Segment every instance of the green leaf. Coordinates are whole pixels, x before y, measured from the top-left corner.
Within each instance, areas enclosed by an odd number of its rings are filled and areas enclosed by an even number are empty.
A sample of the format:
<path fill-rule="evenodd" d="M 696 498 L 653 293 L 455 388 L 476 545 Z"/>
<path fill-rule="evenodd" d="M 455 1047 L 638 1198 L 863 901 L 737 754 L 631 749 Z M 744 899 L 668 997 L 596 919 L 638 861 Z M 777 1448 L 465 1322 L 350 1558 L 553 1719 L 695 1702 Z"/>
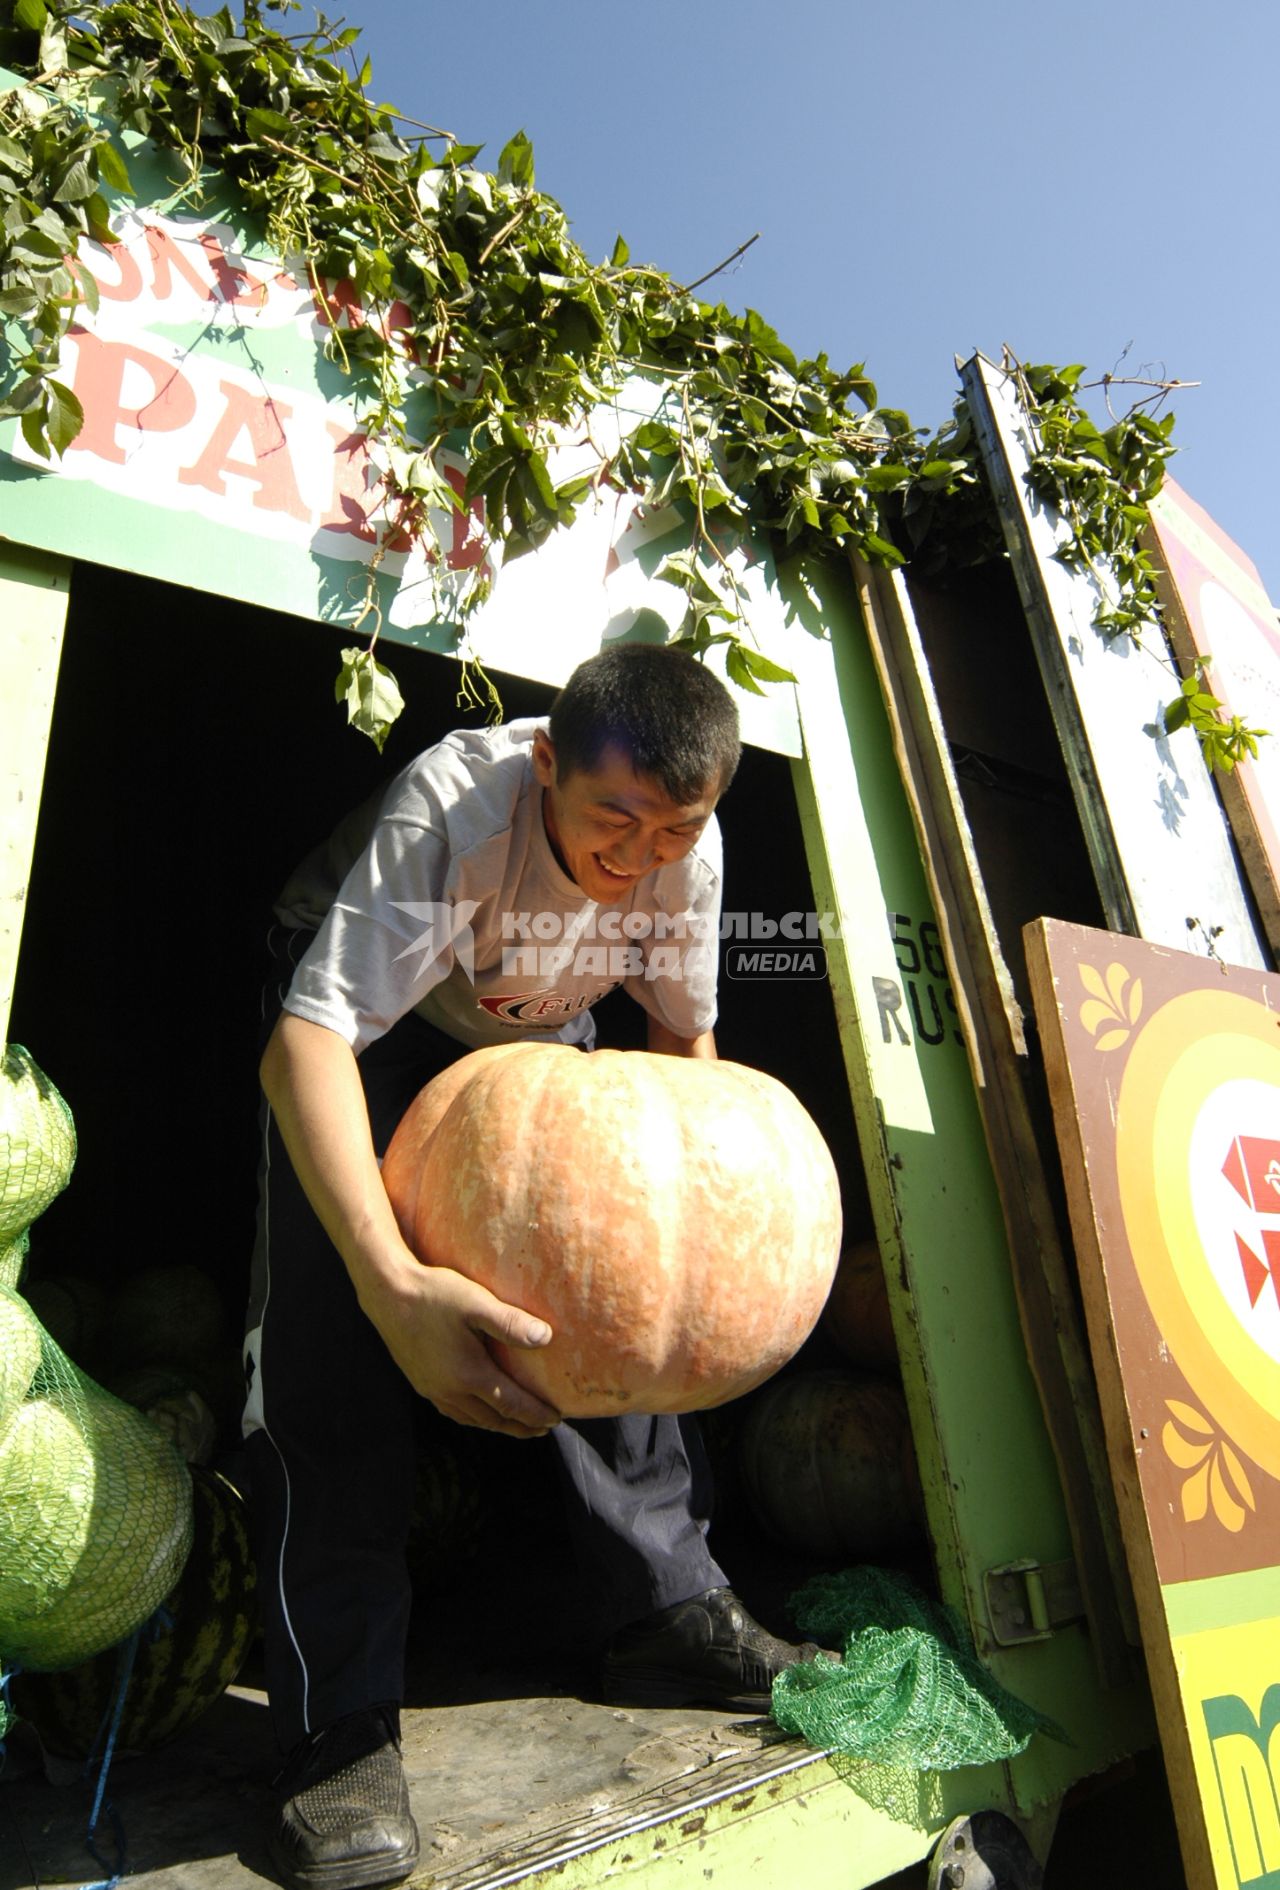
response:
<path fill-rule="evenodd" d="M 17 384 L 0 402 L 0 417 L 11 417 L 24 413 L 43 398 L 45 382 L 42 375 L 32 374 Z"/>
<path fill-rule="evenodd" d="M 13 9 L 13 18 L 16 25 L 28 31 L 43 33 L 48 19 L 48 10 L 43 0 L 18 0 Z"/>
<path fill-rule="evenodd" d="M 499 176 L 504 180 L 523 188 L 533 189 L 535 174 L 533 147 L 525 132 L 521 130 L 514 134 L 501 151 L 499 162 Z"/>
<path fill-rule="evenodd" d="M 666 557 L 653 575 L 659 580 L 670 583 L 686 591 L 691 599 L 715 606 L 723 606 L 723 600 L 720 593 L 711 582 L 698 563 L 696 553 L 691 549 Z"/>
<path fill-rule="evenodd" d="M 754 677 L 744 655 L 743 647 L 738 642 L 732 642 L 726 653 L 726 672 L 729 678 L 739 686 L 751 693 L 761 696 L 765 693 Z"/>
<path fill-rule="evenodd" d="M 591 490 L 595 482 L 593 476 L 584 474 L 572 478 L 562 483 L 555 488 L 556 509 L 562 509 L 566 506 L 577 505 Z"/>
<path fill-rule="evenodd" d="M 115 239 L 110 223 L 110 207 L 100 192 L 94 192 L 81 207 L 90 235 L 98 242 L 110 245 Z"/>
<path fill-rule="evenodd" d="M 54 195 L 54 201 L 60 203 L 72 203 L 79 202 L 93 195 L 96 188 L 96 181 L 93 176 L 87 158 L 81 158 L 71 165 Z"/>
<path fill-rule="evenodd" d="M 84 304 L 91 315 L 96 315 L 100 307 L 100 289 L 96 278 L 89 269 L 77 266 L 74 269 L 74 280 Z"/>
<path fill-rule="evenodd" d="M 94 147 L 100 178 L 112 189 L 125 194 L 132 194 L 133 188 L 129 172 L 123 156 L 110 140 L 103 140 Z"/>
<path fill-rule="evenodd" d="M 735 647 L 752 676 L 758 680 L 772 682 L 797 682 L 794 674 L 744 643 L 737 643 Z"/>
<path fill-rule="evenodd" d="M 911 478 L 911 469 L 904 465 L 883 463 L 869 467 L 864 476 L 864 482 L 868 489 L 875 491 L 890 490 Z"/>
<path fill-rule="evenodd" d="M 611 266 L 619 269 L 626 266 L 630 258 L 630 249 L 620 233 L 616 238 L 611 257 Z"/>
<path fill-rule="evenodd" d="M 27 316 L 39 305 L 39 299 L 34 289 L 27 285 L 14 283 L 15 285 L 0 292 L 0 316 Z"/>
<path fill-rule="evenodd" d="M 43 396 L 40 401 L 27 407 L 21 414 L 20 425 L 23 436 L 31 450 L 44 460 L 50 460 L 51 454 L 45 423 L 46 403 Z"/>
<path fill-rule="evenodd" d="M 869 533 L 862 539 L 862 548 L 866 556 L 877 562 L 890 566 L 897 566 L 905 562 L 903 554 L 893 545 L 875 533 Z"/>
<path fill-rule="evenodd" d="M 660 453 L 674 455 L 678 449 L 677 439 L 671 427 L 657 420 L 650 419 L 643 422 L 631 436 L 631 444 L 639 451 L 656 451 Z"/>
<path fill-rule="evenodd" d="M 80 401 L 69 387 L 55 380 L 49 380 L 48 387 L 47 431 L 54 450 L 61 456 L 80 432 L 84 423 L 84 413 Z"/>
<path fill-rule="evenodd" d="M 249 111 L 245 123 L 246 131 L 250 139 L 258 143 L 268 138 L 293 140 L 295 129 L 293 122 L 290 118 L 272 108 L 260 107 Z"/>
<path fill-rule="evenodd" d="M 530 496 L 536 493 L 536 498 L 547 511 L 553 513 L 557 510 L 556 494 L 548 473 L 545 458 L 541 452 L 529 452 L 520 469 L 531 490 Z"/>
<path fill-rule="evenodd" d="M 0 136 L 0 165 L 16 175 L 25 176 L 31 172 L 32 162 L 30 154 L 21 146 L 7 137 Z"/>
<path fill-rule="evenodd" d="M 396 163 L 402 161 L 407 154 L 405 145 L 385 131 L 376 130 L 367 140 L 364 148 L 369 155 L 380 160 Z"/>
<path fill-rule="evenodd" d="M 342 666 L 335 688 L 335 701 L 346 704 L 349 724 L 372 739 L 378 752 L 382 752 L 389 731 L 403 710 L 404 702 L 394 675 L 375 658 L 371 650 L 351 647 L 341 651 Z"/>

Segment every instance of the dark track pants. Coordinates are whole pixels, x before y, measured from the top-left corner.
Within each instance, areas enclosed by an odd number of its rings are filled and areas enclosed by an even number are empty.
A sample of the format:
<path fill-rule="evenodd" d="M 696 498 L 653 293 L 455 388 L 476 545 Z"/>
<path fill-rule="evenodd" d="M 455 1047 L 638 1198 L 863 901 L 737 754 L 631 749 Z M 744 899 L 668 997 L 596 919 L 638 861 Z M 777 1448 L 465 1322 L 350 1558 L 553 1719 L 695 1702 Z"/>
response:
<path fill-rule="evenodd" d="M 249 1393 L 245 1419 L 256 1526 L 268 1689 L 277 1735 L 283 1750 L 345 1713 L 403 1696 L 404 1652 L 411 1596 L 404 1555 L 415 1472 L 415 1394 L 362 1313 L 343 1265 L 304 1197 L 268 1109 L 264 1109 L 259 1206 L 246 1351 Z M 695 1425 L 688 1419 L 632 1415 L 617 1419 L 564 1421 L 551 1434 L 566 1500 L 567 1553 L 594 1578 L 601 1634 L 726 1581 L 705 1543 L 711 1483 Z M 411 1014 L 359 1059 L 378 1154 L 423 1083 L 463 1052 L 463 1047 Z M 283 964 L 269 988 L 276 1002 L 290 970 Z"/>

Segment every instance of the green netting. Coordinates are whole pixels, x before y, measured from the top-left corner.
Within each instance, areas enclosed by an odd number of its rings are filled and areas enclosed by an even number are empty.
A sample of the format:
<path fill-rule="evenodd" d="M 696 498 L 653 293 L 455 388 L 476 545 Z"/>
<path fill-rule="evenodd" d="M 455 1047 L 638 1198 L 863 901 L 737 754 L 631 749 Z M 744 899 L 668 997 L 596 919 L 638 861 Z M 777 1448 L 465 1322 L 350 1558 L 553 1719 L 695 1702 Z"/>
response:
<path fill-rule="evenodd" d="M 1037 1731 L 1065 1737 L 1052 1721 L 1002 1688 L 980 1662 L 963 1625 L 951 1611 L 925 1597 L 905 1577 L 884 1569 L 862 1567 L 814 1579 L 793 1598 L 792 1607 L 799 1626 L 826 1646 L 843 1649 L 842 1665 L 822 1657 L 785 1670 L 773 1684 L 772 1713 L 778 1725 L 820 1747 L 871 1765 L 933 1772 L 1010 1757 L 1023 1750 Z"/>
<path fill-rule="evenodd" d="M 8 1044 L 0 1061 L 0 1251 L 10 1246 L 66 1186 L 75 1160 L 76 1138 L 72 1115 L 64 1099 L 22 1046 Z"/>
<path fill-rule="evenodd" d="M 26 1264 L 26 1257 L 29 1245 L 29 1235 L 24 1231 L 11 1245 L 0 1247 L 0 1286 L 15 1288 L 21 1286 Z"/>
<path fill-rule="evenodd" d="M 190 1550 L 192 1500 L 188 1468 L 170 1442 L 143 1415 L 106 1393 L 67 1359 L 16 1291 L 0 1287 L 0 1656 L 38 1670 L 70 1666 L 114 1644 L 146 1621 L 174 1586 Z"/>
<path fill-rule="evenodd" d="M 48 1334 L 14 1285 L 26 1247 L 25 1226 L 66 1184 L 74 1160 L 75 1132 L 67 1105 L 25 1051 L 11 1045 L 0 1064 L 0 1245 L 6 1273 L 0 1287 L 0 1663 L 49 1670 L 74 1665 L 125 1638 L 145 1622 L 169 1593 L 185 1565 L 192 1538 L 192 1495 L 188 1468 L 166 1438 L 141 1414 L 107 1393 L 74 1364 Z"/>

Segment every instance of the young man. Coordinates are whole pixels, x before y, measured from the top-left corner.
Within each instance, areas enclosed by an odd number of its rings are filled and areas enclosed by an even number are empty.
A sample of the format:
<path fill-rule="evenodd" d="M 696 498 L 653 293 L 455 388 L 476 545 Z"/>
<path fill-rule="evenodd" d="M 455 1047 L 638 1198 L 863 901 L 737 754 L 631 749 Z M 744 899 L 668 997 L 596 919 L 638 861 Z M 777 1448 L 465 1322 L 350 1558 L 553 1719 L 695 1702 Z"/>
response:
<path fill-rule="evenodd" d="M 409 765 L 374 809 L 360 810 L 296 873 L 277 906 L 284 948 L 283 1007 L 262 1059 L 266 1123 L 247 1359 L 250 1389 L 246 1420 L 258 1530 L 269 1696 L 286 1763 L 271 1850 L 285 1881 L 311 1890 L 394 1882 L 410 1872 L 419 1850 L 399 1757 L 398 1720 L 409 1599 L 404 1550 L 414 1473 L 413 1398 L 424 1397 L 449 1419 L 520 1438 L 551 1435 L 567 1497 L 572 1547 L 612 1609 L 602 1671 L 605 1698 L 638 1704 L 700 1702 L 762 1712 L 774 1672 L 816 1651 L 776 1640 L 744 1613 L 706 1546 L 709 1482 L 693 1425 L 672 1417 L 567 1422 L 497 1368 L 485 1340 L 534 1349 L 552 1337 L 543 1323 L 448 1269 L 422 1267 L 404 1243 L 380 1180 L 378 1160 L 408 1102 L 449 1061 L 485 1044 L 535 1037 L 593 1047 L 592 1005 L 620 984 L 644 1007 L 651 1051 L 713 1058 L 721 861 L 714 809 L 738 765 L 737 715 L 727 691 L 698 661 L 666 647 L 624 644 L 583 663 L 557 698 L 548 720 L 452 734 Z"/>

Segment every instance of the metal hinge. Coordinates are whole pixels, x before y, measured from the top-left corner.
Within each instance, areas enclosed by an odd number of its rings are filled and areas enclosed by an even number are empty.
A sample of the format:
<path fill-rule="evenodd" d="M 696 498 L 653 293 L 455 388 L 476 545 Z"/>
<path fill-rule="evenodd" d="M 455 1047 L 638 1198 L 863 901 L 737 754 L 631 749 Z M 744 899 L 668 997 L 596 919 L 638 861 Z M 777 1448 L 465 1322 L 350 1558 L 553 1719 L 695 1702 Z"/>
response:
<path fill-rule="evenodd" d="M 1051 1564 L 1042 1564 L 1029 1557 L 986 1571 L 984 1579 L 988 1616 L 996 1643 L 1008 1646 L 1048 1639 L 1056 1629 L 1086 1614 L 1074 1562 L 1069 1559 Z"/>

